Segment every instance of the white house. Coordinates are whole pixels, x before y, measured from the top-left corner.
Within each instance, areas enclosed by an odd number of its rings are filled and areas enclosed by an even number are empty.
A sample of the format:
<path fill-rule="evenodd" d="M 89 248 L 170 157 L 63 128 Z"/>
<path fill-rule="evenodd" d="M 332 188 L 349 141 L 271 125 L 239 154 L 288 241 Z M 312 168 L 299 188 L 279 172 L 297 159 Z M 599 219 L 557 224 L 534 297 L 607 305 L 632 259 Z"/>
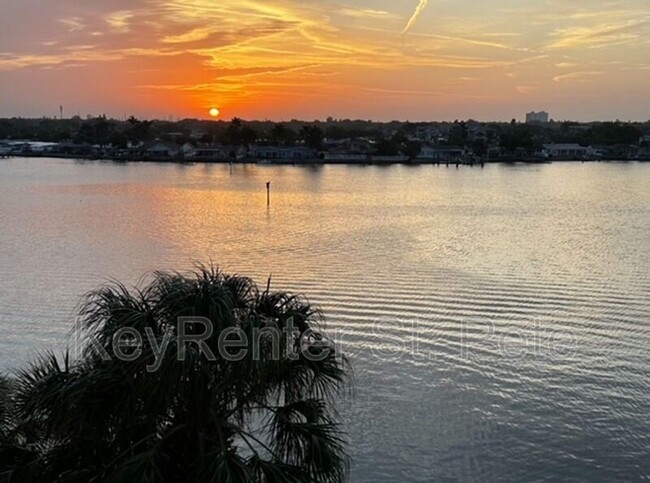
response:
<path fill-rule="evenodd" d="M 543 156 L 549 158 L 581 158 L 587 156 L 589 153 L 589 148 L 581 146 L 582 145 L 571 143 L 566 143 L 562 144 L 544 144 L 542 152 Z"/>
<path fill-rule="evenodd" d="M 186 159 L 190 159 L 196 157 L 197 153 L 197 148 L 192 144 L 188 142 L 185 142 L 180 148 L 180 152 L 183 156 Z"/>

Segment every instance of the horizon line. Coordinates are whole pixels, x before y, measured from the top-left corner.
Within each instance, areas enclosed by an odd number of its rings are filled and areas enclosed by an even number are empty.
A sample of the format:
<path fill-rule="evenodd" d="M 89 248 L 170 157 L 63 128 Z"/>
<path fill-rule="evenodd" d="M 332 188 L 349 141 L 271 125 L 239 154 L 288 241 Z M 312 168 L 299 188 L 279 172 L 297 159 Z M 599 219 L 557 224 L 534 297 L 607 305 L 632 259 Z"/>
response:
<path fill-rule="evenodd" d="M 406 123 L 418 124 L 429 123 L 449 123 L 474 121 L 480 123 L 510 123 L 514 120 L 518 123 L 526 123 L 525 118 L 497 119 L 484 120 L 471 117 L 467 118 L 418 120 L 404 119 L 395 119 L 387 120 L 360 118 L 338 118 L 331 116 L 324 119 L 300 119 L 296 118 L 275 120 L 276 119 L 247 119 L 235 116 L 229 119 L 219 119 L 195 117 L 179 117 L 173 116 L 169 119 L 157 117 L 140 117 L 133 115 L 119 117 L 111 116 L 102 113 L 98 114 L 75 115 L 61 118 L 55 115 L 50 116 L 44 115 L 35 117 L 16 115 L 12 116 L 0 115 L 0 120 L 48 120 L 67 121 L 79 118 L 84 121 L 105 117 L 109 121 L 127 122 L 131 116 L 140 121 L 163 122 L 175 123 L 189 121 L 219 123 L 229 123 L 236 119 L 246 123 L 310 123 L 361 122 L 377 124 Z M 650 117 L 644 120 L 636 119 L 594 119 L 588 120 L 566 119 L 550 119 L 546 122 L 534 122 L 529 124 L 547 125 L 571 122 L 583 124 L 612 122 L 617 123 L 634 123 L 643 124 L 650 123 Z M 331 122 L 327 119 L 331 117 Z"/>

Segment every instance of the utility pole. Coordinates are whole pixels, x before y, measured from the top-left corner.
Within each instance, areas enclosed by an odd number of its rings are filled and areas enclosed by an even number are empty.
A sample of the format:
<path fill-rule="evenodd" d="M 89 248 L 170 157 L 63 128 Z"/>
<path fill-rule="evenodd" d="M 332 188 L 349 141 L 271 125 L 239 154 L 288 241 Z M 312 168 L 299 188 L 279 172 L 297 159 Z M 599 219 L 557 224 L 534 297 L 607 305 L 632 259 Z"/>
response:
<path fill-rule="evenodd" d="M 267 207 L 270 206 L 270 189 L 271 181 L 269 181 L 266 183 L 267 195 Z"/>

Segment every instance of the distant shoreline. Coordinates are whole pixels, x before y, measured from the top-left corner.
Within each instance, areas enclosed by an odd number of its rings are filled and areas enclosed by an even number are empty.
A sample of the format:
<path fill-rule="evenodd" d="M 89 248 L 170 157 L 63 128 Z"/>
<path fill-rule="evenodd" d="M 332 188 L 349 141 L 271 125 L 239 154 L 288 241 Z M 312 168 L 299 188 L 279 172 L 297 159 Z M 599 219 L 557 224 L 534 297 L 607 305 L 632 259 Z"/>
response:
<path fill-rule="evenodd" d="M 1 159 L 18 158 L 41 158 L 64 159 L 91 161 L 108 161 L 118 163 L 158 163 L 181 164 L 256 164 L 262 166 L 286 166 L 297 165 L 304 166 L 327 165 L 378 166 L 405 165 L 479 166 L 487 164 L 550 164 L 560 162 L 600 163 L 617 162 L 650 162 L 650 158 L 630 159 L 585 159 L 565 157 L 561 158 L 525 158 L 519 157 L 486 159 L 470 161 L 440 161 L 425 159 L 416 159 L 409 161 L 396 162 L 392 161 L 363 161 L 341 160 L 327 160 L 318 158 L 289 160 L 277 160 L 265 161 L 255 158 L 243 158 L 235 160 L 207 158 L 195 158 L 189 159 L 144 157 L 122 158 L 78 155 L 47 153 L 19 153 L 21 154 L 3 155 Z"/>

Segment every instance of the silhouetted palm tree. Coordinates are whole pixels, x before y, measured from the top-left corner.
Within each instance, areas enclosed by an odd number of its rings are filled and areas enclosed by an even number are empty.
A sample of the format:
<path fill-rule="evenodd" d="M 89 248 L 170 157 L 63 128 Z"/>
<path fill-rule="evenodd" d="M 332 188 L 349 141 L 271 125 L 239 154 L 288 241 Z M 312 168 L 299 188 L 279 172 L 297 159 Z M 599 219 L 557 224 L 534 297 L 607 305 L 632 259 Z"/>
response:
<path fill-rule="evenodd" d="M 82 308 L 80 329 L 86 342 L 82 357 L 73 361 L 66 355 L 61 362 L 49 353 L 17 375 L 15 391 L 3 379 L 0 394 L 9 395 L 9 404 L 0 403 L 2 449 L 11 459 L 0 458 L 0 472 L 13 481 L 99 481 L 340 482 L 348 474 L 345 444 L 331 404 L 346 386 L 347 363 L 319 331 L 320 314 L 302 298 L 268 290 L 261 292 L 249 278 L 227 275 L 214 268 L 202 268 L 189 276 L 157 272 L 145 289 L 130 291 L 117 282 L 90 294 Z M 207 337 L 207 322 L 202 317 L 211 321 L 215 331 Z"/>

